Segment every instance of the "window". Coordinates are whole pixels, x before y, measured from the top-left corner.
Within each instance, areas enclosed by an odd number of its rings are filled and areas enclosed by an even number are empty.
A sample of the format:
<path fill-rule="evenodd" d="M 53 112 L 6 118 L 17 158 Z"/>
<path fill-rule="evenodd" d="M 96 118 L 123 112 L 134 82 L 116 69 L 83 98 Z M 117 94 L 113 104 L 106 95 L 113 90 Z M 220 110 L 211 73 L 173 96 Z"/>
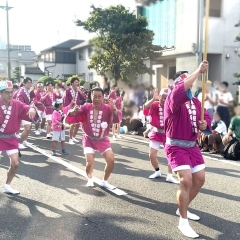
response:
<path fill-rule="evenodd" d="M 141 15 L 146 17 L 149 23 L 148 28 L 151 30 L 155 33 L 154 38 L 153 44 L 162 46 L 163 47 L 165 46 L 169 48 L 175 46 L 176 21 L 176 0 L 169 0 L 165 1 L 158 1 L 154 4 L 148 5 L 150 6 L 145 6 L 139 9 Z"/>
<path fill-rule="evenodd" d="M 73 52 L 56 52 L 56 63 L 61 63 L 76 64 L 76 54 Z"/>
<path fill-rule="evenodd" d="M 91 47 L 89 47 L 88 50 L 88 57 L 90 58 L 92 56 L 93 52 L 93 48 Z"/>
<path fill-rule="evenodd" d="M 218 17 L 218 18 L 222 17 L 222 0 L 210 0 L 210 4 L 209 15 L 211 17 Z M 206 5 L 206 0 L 205 3 Z"/>
<path fill-rule="evenodd" d="M 1 72 L 5 71 L 4 65 L 0 63 L 0 70 Z"/>
<path fill-rule="evenodd" d="M 80 49 L 79 52 L 79 60 L 84 60 L 85 59 L 84 54 L 84 49 Z"/>

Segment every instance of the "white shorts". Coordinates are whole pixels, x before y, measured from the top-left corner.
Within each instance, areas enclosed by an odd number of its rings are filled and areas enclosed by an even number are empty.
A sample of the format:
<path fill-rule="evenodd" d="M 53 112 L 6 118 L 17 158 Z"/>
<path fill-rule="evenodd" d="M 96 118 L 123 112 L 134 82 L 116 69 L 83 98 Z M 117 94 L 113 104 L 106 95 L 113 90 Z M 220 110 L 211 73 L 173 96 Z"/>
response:
<path fill-rule="evenodd" d="M 155 149 L 155 150 L 159 150 L 160 148 L 160 146 L 164 145 L 160 142 L 152 140 L 150 140 L 149 145 L 149 147 Z"/>
<path fill-rule="evenodd" d="M 65 130 L 61 130 L 63 131 L 52 131 L 52 141 L 65 141 Z"/>
<path fill-rule="evenodd" d="M 23 126 L 27 125 L 31 125 L 33 123 L 29 121 L 22 120 L 21 123 Z"/>
<path fill-rule="evenodd" d="M 52 121 L 52 114 L 47 114 L 46 117 L 47 122 L 48 121 Z"/>
<path fill-rule="evenodd" d="M 192 173 L 195 173 L 200 171 L 204 169 L 205 169 L 205 164 L 202 164 L 198 165 L 193 168 L 189 165 L 182 165 L 177 167 L 171 170 L 174 172 L 176 172 L 182 170 L 191 170 Z"/>
<path fill-rule="evenodd" d="M 83 152 L 84 150 L 84 155 L 89 154 L 95 154 L 95 152 L 96 150 L 90 147 L 84 147 Z M 113 150 L 111 148 L 107 148 L 105 151 L 100 153 L 101 155 L 110 150 Z"/>
<path fill-rule="evenodd" d="M 13 154 L 18 153 L 18 149 L 13 149 L 11 150 L 6 150 L 7 155 L 10 156 Z M 0 155 L 2 152 L 3 151 L 0 151 Z"/>
<path fill-rule="evenodd" d="M 41 119 L 46 118 L 46 114 L 45 111 L 38 111 L 38 114 Z"/>

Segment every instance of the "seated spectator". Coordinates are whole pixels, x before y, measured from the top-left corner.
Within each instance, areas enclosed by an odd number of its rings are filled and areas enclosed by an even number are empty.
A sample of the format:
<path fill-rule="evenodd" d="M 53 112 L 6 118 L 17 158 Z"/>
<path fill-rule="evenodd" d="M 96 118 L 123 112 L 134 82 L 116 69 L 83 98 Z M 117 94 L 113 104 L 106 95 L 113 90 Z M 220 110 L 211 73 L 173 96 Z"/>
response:
<path fill-rule="evenodd" d="M 218 153 L 217 146 L 219 144 L 222 142 L 222 137 L 226 135 L 227 133 L 227 128 L 225 124 L 221 119 L 218 113 L 214 113 L 213 117 L 212 126 L 212 134 L 208 135 L 205 134 L 201 132 L 200 135 L 200 142 L 199 140 L 200 146 L 201 144 L 203 148 L 202 148 L 201 152 L 208 152 L 208 150 L 210 154 L 214 154 Z"/>
<path fill-rule="evenodd" d="M 235 108 L 235 112 L 236 116 L 231 119 L 230 126 L 229 126 L 227 135 L 224 137 L 222 141 L 224 146 L 225 146 L 234 138 L 240 139 L 240 106 L 238 106 Z"/>

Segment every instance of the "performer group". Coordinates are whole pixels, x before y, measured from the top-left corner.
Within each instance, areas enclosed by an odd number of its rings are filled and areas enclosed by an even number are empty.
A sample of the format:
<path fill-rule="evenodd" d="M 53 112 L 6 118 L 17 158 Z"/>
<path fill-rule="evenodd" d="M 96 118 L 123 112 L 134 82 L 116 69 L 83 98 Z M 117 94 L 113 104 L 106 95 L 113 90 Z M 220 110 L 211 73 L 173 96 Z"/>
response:
<path fill-rule="evenodd" d="M 112 127 L 113 141 L 120 137 L 120 125 L 122 118 L 122 101 L 118 88 L 112 89 L 111 93 L 106 94 L 105 88 L 96 87 L 91 89 L 89 102 L 85 103 L 87 96 L 79 86 L 79 79 L 73 77 L 69 87 L 65 90 L 64 94 L 54 89 L 53 83 L 49 82 L 44 85 L 38 82 L 36 89 L 32 90 L 32 78 L 24 79 L 23 86 L 15 90 L 11 81 L 0 81 L 0 155 L 4 150 L 10 158 L 10 166 L 3 192 L 9 194 L 19 194 L 19 191 L 12 188 L 11 183 L 17 171 L 19 160 L 20 150 L 29 146 L 28 138 L 32 125 L 36 126 L 34 131 L 37 136 L 44 134 L 48 139 L 52 139 L 52 155 L 57 157 L 57 143 L 61 141 L 61 154 L 68 155 L 65 142 L 65 134 L 66 124 L 70 124 L 69 139 L 69 144 L 74 145 L 78 143 L 77 134 L 80 127 L 83 132 L 82 139 L 83 150 L 86 160 L 87 187 L 94 187 L 93 173 L 95 152 L 97 151 L 102 155 L 106 162 L 103 179 L 100 186 L 112 190 L 117 188 L 108 182 L 114 167 L 114 155 L 108 135 Z M 197 195 L 205 180 L 205 166 L 203 157 L 196 143 L 200 131 L 211 130 L 211 118 L 208 112 L 204 111 L 204 121 L 201 117 L 201 104 L 199 100 L 191 95 L 192 86 L 199 76 L 208 70 L 208 61 L 203 61 L 195 72 L 190 75 L 185 71 L 178 72 L 173 76 L 174 84 L 174 89 L 164 88 L 159 91 L 155 90 L 153 97 L 144 104 L 143 111 L 149 118 L 152 129 L 149 135 L 149 160 L 155 172 L 149 176 L 150 179 L 162 177 L 157 156 L 159 148 L 163 145 L 168 163 L 168 170 L 166 181 L 171 183 L 178 184 L 177 199 L 178 208 L 175 213 L 180 217 L 178 227 L 182 234 L 191 238 L 195 238 L 199 236 L 191 227 L 188 220 L 199 220 L 200 217 L 188 211 L 189 204 Z M 22 124 L 24 132 L 19 132 Z M 178 179 L 173 178 L 175 173 Z"/>

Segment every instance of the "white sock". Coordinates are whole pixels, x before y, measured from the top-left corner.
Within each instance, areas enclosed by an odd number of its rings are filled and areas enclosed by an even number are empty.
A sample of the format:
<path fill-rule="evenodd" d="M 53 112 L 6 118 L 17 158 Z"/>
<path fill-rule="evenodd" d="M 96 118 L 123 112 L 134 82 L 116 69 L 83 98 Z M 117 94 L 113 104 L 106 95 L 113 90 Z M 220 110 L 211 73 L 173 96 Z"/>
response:
<path fill-rule="evenodd" d="M 180 216 L 179 222 L 179 226 L 188 225 L 189 224 L 188 219 L 187 217 L 186 219 L 181 217 Z"/>
<path fill-rule="evenodd" d="M 10 185 L 9 184 L 5 184 L 5 187 L 10 187 Z"/>
<path fill-rule="evenodd" d="M 172 176 L 172 174 L 168 173 L 167 176 L 167 178 L 171 178 Z"/>

